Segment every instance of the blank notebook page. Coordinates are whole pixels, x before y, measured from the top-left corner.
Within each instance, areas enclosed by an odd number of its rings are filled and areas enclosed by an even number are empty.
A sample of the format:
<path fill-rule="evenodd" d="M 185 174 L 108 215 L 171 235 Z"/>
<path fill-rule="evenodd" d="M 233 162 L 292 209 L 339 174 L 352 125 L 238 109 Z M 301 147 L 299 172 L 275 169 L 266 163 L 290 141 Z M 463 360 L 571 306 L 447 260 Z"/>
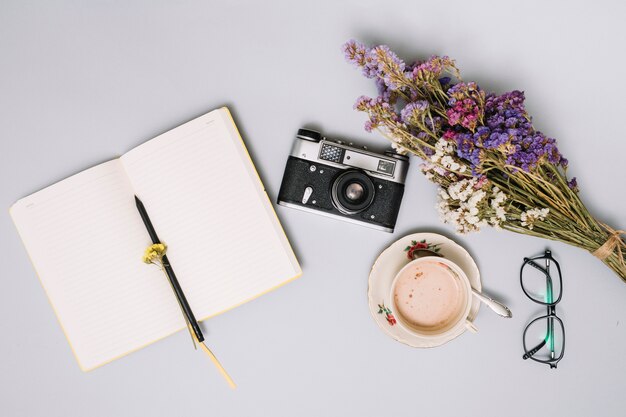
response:
<path fill-rule="evenodd" d="M 198 319 L 203 319 L 227 310 L 264 293 L 300 275 L 300 269 L 256 172 L 227 109 L 223 108 L 200 117 L 141 145 L 124 155 L 121 159 L 135 191 L 144 204 L 160 239 L 168 245 L 168 257 L 192 309 Z"/>
<path fill-rule="evenodd" d="M 165 336 L 185 325 L 166 280 L 157 268 L 142 263 L 141 259 L 148 234 L 136 210 L 131 185 L 119 160 L 113 160 L 84 171 L 19 201 L 11 209 L 11 213 L 41 281 L 82 370 L 89 370 Z"/>
<path fill-rule="evenodd" d="M 198 319 L 217 314 L 262 294 L 300 275 L 300 269 L 227 109 L 220 109 L 198 118 L 139 146 L 121 158 L 91 168 L 18 201 L 11 209 L 11 215 L 82 370 L 92 369 L 184 328 L 185 321 L 166 277 L 157 267 L 141 262 L 144 249 L 152 243 L 135 205 L 134 194 L 141 198 L 160 238 L 168 247 L 169 258 L 193 311 Z"/>

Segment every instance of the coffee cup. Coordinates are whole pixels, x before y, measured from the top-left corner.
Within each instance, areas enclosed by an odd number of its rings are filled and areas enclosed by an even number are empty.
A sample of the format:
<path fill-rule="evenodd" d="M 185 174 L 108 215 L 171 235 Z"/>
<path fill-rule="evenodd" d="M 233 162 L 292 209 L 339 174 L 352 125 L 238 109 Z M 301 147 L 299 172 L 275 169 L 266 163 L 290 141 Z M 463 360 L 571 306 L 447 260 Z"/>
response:
<path fill-rule="evenodd" d="M 474 325 L 467 319 L 472 303 L 472 292 L 471 285 L 467 276 L 460 267 L 453 262 L 445 258 L 432 256 L 415 259 L 402 268 L 396 275 L 392 283 L 390 298 L 393 302 L 394 309 L 399 325 L 409 332 L 424 338 L 435 338 L 446 337 L 457 333 L 464 327 L 471 331 L 476 332 Z"/>

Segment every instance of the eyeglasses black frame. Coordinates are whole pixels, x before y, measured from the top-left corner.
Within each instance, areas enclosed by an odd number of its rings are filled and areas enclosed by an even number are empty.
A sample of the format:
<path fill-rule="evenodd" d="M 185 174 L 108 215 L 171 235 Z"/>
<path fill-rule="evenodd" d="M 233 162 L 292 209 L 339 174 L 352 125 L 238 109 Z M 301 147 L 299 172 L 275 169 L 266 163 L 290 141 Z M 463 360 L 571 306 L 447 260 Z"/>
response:
<path fill-rule="evenodd" d="M 547 309 L 547 314 L 536 318 L 526 325 L 524 330 L 522 339 L 524 350 L 523 360 L 530 359 L 540 363 L 548 364 L 551 369 L 557 369 L 557 364 L 563 357 L 565 350 L 565 329 L 562 321 L 556 314 L 556 306 L 561 300 L 563 292 L 561 268 L 558 262 L 553 258 L 550 250 L 546 250 L 544 255 L 531 258 L 524 258 L 524 262 L 520 270 L 520 284 L 525 295 L 534 302 L 538 304 L 545 305 Z M 552 292 L 553 284 L 553 280 L 550 274 L 550 267 L 552 263 L 556 266 L 558 272 L 559 286 L 560 291 L 557 299 L 550 302 L 543 302 L 530 295 L 524 285 L 523 274 L 524 268 L 528 265 L 542 272 L 546 277 L 546 284 L 550 293 Z M 539 350 L 545 346 L 547 342 L 546 338 L 551 336 L 553 339 L 555 321 L 561 328 L 563 337 L 562 348 L 558 357 L 553 357 L 546 360 L 535 358 L 534 356 Z M 547 325 L 547 337 L 540 343 L 529 350 L 526 344 L 526 335 L 530 327 L 536 322 L 541 320 L 546 320 Z M 540 266 L 536 261 L 545 260 L 545 267 Z"/>

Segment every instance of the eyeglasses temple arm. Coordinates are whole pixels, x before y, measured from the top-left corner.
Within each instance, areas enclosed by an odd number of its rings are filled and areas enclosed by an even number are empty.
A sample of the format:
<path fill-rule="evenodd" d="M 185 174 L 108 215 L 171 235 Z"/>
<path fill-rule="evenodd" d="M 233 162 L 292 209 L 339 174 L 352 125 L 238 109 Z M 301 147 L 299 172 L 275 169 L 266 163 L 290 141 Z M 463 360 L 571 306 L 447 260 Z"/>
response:
<path fill-rule="evenodd" d="M 545 269 L 546 273 L 546 282 L 548 293 L 548 297 L 547 301 L 551 303 L 553 302 L 553 289 L 552 280 L 550 274 L 550 260 L 549 251 L 546 251 L 546 260 L 545 258 L 546 265 Z M 550 351 L 551 357 L 553 360 L 555 356 L 554 345 L 554 320 L 549 317 L 547 321 L 548 343 L 548 347 Z M 554 313 L 554 306 L 551 306 L 547 311 Z"/>
<path fill-rule="evenodd" d="M 530 265 L 531 266 L 540 271 L 545 275 L 549 277 L 549 274 L 546 270 L 531 259 L 529 258 L 524 258 L 524 261 Z"/>
<path fill-rule="evenodd" d="M 536 353 L 544 346 L 546 345 L 546 341 L 544 340 L 535 347 L 524 354 L 522 358 L 523 359 L 525 360 L 530 358 L 531 357 Z"/>

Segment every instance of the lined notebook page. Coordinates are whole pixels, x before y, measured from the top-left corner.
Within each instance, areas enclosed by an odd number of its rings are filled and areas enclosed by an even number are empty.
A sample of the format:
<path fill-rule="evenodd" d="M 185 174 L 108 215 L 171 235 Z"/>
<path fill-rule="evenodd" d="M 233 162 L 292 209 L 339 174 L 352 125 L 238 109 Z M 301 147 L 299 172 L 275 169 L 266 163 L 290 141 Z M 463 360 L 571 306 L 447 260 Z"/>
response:
<path fill-rule="evenodd" d="M 224 311 L 262 294 L 300 275 L 300 268 L 277 219 L 227 109 L 223 108 L 209 113 L 143 144 L 124 155 L 121 159 L 133 187 L 144 204 L 161 240 L 168 245 L 168 256 L 197 319 L 206 318 Z"/>
<path fill-rule="evenodd" d="M 131 185 L 119 160 L 113 160 L 80 173 L 19 201 L 11 209 L 12 216 L 46 292 L 82 369 L 91 369 L 167 335 L 185 324 L 166 280 L 157 268 L 142 263 L 141 258 L 144 249 L 150 242 L 145 228 L 136 210 Z"/>

